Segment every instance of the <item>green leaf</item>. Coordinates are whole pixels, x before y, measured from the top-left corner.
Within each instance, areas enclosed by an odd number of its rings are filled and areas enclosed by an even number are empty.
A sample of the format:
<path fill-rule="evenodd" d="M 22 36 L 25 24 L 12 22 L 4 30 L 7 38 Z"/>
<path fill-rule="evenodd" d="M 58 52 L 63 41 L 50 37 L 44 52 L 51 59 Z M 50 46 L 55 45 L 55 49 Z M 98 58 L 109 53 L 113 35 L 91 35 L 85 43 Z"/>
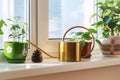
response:
<path fill-rule="evenodd" d="M 5 22 L 5 20 L 4 22 L 1 18 L 0 23 L 0 35 L 3 35 L 4 34 L 1 28 L 5 25 L 6 26 L 7 26 Z"/>
<path fill-rule="evenodd" d="M 118 0 L 117 5 L 120 9 L 120 1 L 119 2 Z"/>
<path fill-rule="evenodd" d="M 14 30 L 19 29 L 21 28 L 19 24 L 13 24 L 11 28 L 10 29 L 10 30 Z"/>
<path fill-rule="evenodd" d="M 118 20 L 113 19 L 108 23 L 108 27 L 113 30 L 117 25 Z"/>
<path fill-rule="evenodd" d="M 107 0 L 105 3 L 105 5 L 109 7 L 113 7 L 114 5 L 114 0 Z"/>
<path fill-rule="evenodd" d="M 109 7 L 107 6 L 100 6 L 100 9 L 103 10 L 109 9 Z"/>
<path fill-rule="evenodd" d="M 19 37 L 23 34 L 18 34 L 18 38 Z"/>
<path fill-rule="evenodd" d="M 104 22 L 102 21 L 100 21 L 91 25 L 94 26 L 97 28 L 101 26 L 103 26 Z"/>
<path fill-rule="evenodd" d="M 81 40 L 83 41 L 80 41 L 80 46 L 81 48 L 85 46 L 85 41 Z"/>
<path fill-rule="evenodd" d="M 19 24 L 15 24 L 14 27 L 20 29 L 21 28 Z"/>
<path fill-rule="evenodd" d="M 102 44 L 100 40 L 96 39 L 96 41 L 101 47 Z"/>
<path fill-rule="evenodd" d="M 9 38 L 13 38 L 13 34 L 9 34 Z"/>
<path fill-rule="evenodd" d="M 120 8 L 116 8 L 114 9 L 115 13 L 120 14 Z"/>
<path fill-rule="evenodd" d="M 109 21 L 113 18 L 110 16 L 105 16 L 103 19 L 104 23 L 106 23 L 111 22 Z"/>
<path fill-rule="evenodd" d="M 0 35 L 3 35 L 4 34 L 2 30 L 0 28 Z"/>
<path fill-rule="evenodd" d="M 89 28 L 89 31 L 93 33 L 97 33 L 97 30 L 93 29 L 94 28 Z"/>
<path fill-rule="evenodd" d="M 15 26 L 13 24 L 12 27 L 11 26 L 10 30 L 16 30 Z"/>
<path fill-rule="evenodd" d="M 5 22 L 6 21 L 0 20 L 0 28 L 4 26 L 4 25 L 7 26 Z"/>
<path fill-rule="evenodd" d="M 82 37 L 86 40 L 91 40 L 93 38 L 89 35 L 91 34 L 87 32 L 83 34 Z"/>
<path fill-rule="evenodd" d="M 109 37 L 109 30 L 103 30 L 102 32 L 102 36 L 105 38 Z"/>
<path fill-rule="evenodd" d="M 22 30 L 22 34 L 25 34 L 25 30 L 23 28 Z"/>
<path fill-rule="evenodd" d="M 103 6 L 105 4 L 102 2 L 97 2 L 96 5 L 98 7 Z"/>
<path fill-rule="evenodd" d="M 82 32 L 76 32 L 76 34 L 75 32 L 76 36 L 79 36 L 84 33 Z"/>
<path fill-rule="evenodd" d="M 105 16 L 111 16 L 112 13 L 110 9 L 105 9 L 107 10 L 103 10 L 101 15 L 103 19 Z"/>

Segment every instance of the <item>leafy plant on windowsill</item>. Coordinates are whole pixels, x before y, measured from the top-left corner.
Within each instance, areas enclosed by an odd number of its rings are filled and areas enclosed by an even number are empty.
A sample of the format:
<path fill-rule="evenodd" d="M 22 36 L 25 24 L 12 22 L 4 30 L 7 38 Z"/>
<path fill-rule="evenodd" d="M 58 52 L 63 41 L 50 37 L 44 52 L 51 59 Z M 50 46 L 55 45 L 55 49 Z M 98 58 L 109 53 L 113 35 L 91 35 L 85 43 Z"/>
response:
<path fill-rule="evenodd" d="M 18 16 L 13 18 L 15 19 L 13 20 L 9 18 L 7 19 L 10 23 L 10 27 L 11 25 L 10 30 L 9 38 L 12 38 L 14 42 L 15 41 L 17 41 L 15 40 L 20 41 L 20 38 L 22 38 L 22 43 L 26 35 L 26 31 L 25 30 L 28 25 L 28 23 L 26 22 L 22 23 L 24 24 L 19 24 L 19 19 L 20 21 L 22 17 Z"/>
<path fill-rule="evenodd" d="M 107 0 L 104 2 L 97 2 L 96 4 L 97 8 L 101 11 L 98 13 L 96 13 L 92 15 L 91 20 L 93 17 L 97 17 L 98 18 L 98 22 L 92 24 L 93 27 L 94 25 L 96 29 L 97 28 L 102 27 L 102 35 L 104 38 L 108 38 L 109 36 L 120 35 L 120 0 Z"/>
<path fill-rule="evenodd" d="M 2 29 L 3 26 L 7 26 L 4 20 L 1 19 L 0 22 L 0 35 L 3 35 L 4 33 Z"/>
<path fill-rule="evenodd" d="M 9 21 L 10 25 L 9 27 L 11 28 L 9 30 L 10 32 L 8 36 L 10 39 L 13 39 L 13 41 L 20 41 L 20 38 L 22 38 L 22 43 L 26 35 L 26 30 L 25 29 L 27 28 L 28 24 L 29 23 L 25 22 L 22 24 L 19 23 L 19 21 L 20 21 L 22 17 L 18 16 L 17 16 L 12 19 L 8 18 L 7 20 Z M 3 35 L 4 33 L 2 29 L 3 26 L 8 26 L 6 22 L 5 21 L 1 19 L 0 22 L 0 35 Z"/>
<path fill-rule="evenodd" d="M 94 23 L 92 23 L 92 27 L 93 26 L 96 28 L 101 28 L 102 30 L 102 36 L 106 39 L 104 39 L 101 41 L 97 39 L 96 43 L 97 42 L 100 46 L 100 50 L 101 49 L 103 54 L 106 55 L 117 55 L 119 54 L 120 56 L 120 48 L 119 50 L 120 44 L 119 46 L 120 42 L 119 44 L 120 34 L 120 0 L 105 0 L 104 2 L 100 2 L 96 3 L 96 5 L 100 12 L 98 13 L 93 14 L 91 18 L 95 17 L 98 18 L 98 21 Z M 117 48 L 116 46 L 117 44 Z"/>
<path fill-rule="evenodd" d="M 82 58 L 90 58 L 91 56 L 91 51 L 93 50 L 95 42 L 94 44 L 94 39 L 95 41 L 93 34 L 93 33 L 97 33 L 98 32 L 94 29 L 90 28 L 86 30 L 89 30 L 85 32 L 81 31 L 77 32 L 72 32 L 71 35 L 70 41 L 75 41 L 80 42 L 80 48 L 81 46 L 80 53 Z"/>
<path fill-rule="evenodd" d="M 82 32 L 78 31 L 80 32 L 72 32 L 71 35 L 70 41 L 76 41 L 80 42 L 81 47 L 84 47 L 85 45 L 85 41 L 91 41 L 92 39 L 92 38 L 89 32 Z M 94 34 L 98 33 L 97 32 L 95 29 L 91 28 L 87 29 Z"/>
<path fill-rule="evenodd" d="M 18 16 L 17 16 L 15 17 L 13 18 L 15 19 L 9 19 L 11 18 L 6 19 L 10 22 L 10 27 L 9 25 L 10 29 L 10 32 L 8 37 L 13 39 L 13 41 L 20 41 L 20 36 L 22 39 L 22 43 L 26 35 L 26 33 L 25 29 L 26 29 L 28 25 L 27 21 L 26 23 L 25 21 L 23 25 L 19 23 L 19 19 L 20 21 L 22 17 Z M 0 35 L 3 35 L 4 34 L 3 29 L 2 31 L 3 26 L 8 26 L 6 22 L 2 19 L 0 21 Z"/>
<path fill-rule="evenodd" d="M 5 24 L 5 26 L 9 26 L 10 27 L 6 27 L 9 29 L 8 36 L 10 39 L 14 39 L 12 41 L 10 40 L 6 42 L 4 42 L 4 55 L 5 55 L 8 62 L 13 63 L 21 63 L 25 62 L 28 51 L 27 52 L 28 47 L 28 43 L 23 41 L 25 40 L 24 39 L 26 35 L 26 29 L 28 25 L 27 22 L 21 23 L 20 22 L 21 18 L 20 16 L 16 16 L 18 17 L 14 17 L 13 19 L 8 18 L 7 20 L 9 21 L 7 23 L 9 24 L 7 25 L 5 21 L 1 20 L 0 23 L 1 23 L 0 27 L 1 33 L 2 31 L 3 33 L 2 28 Z"/>

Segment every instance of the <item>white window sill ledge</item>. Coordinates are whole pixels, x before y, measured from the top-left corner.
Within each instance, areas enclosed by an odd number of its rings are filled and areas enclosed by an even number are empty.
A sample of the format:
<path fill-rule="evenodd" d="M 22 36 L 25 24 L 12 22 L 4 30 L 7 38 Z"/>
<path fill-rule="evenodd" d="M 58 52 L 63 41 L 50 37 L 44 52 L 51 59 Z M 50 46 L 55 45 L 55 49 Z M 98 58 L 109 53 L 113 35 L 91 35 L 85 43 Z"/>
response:
<path fill-rule="evenodd" d="M 108 57 L 102 56 L 104 55 L 100 55 L 96 54 L 98 55 L 94 55 L 89 59 L 82 59 L 82 61 L 80 62 L 60 62 L 56 59 L 43 59 L 45 60 L 41 63 L 33 63 L 29 61 L 26 61 L 26 63 L 20 64 L 10 64 L 6 62 L 1 62 L 0 65 L 0 79 L 2 80 L 9 79 L 18 78 L 27 77 L 41 75 L 50 74 L 64 72 L 72 71 L 81 70 L 95 68 L 110 66 L 116 65 L 120 65 L 120 56 Z"/>

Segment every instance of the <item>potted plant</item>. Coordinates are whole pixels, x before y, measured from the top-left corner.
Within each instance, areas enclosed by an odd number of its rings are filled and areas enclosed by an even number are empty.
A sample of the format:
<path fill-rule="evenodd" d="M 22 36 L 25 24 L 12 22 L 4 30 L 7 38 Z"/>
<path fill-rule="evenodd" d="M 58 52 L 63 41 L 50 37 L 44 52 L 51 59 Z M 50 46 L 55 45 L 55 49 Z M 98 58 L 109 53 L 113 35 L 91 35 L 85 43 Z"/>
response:
<path fill-rule="evenodd" d="M 70 41 L 79 41 L 80 42 L 81 50 L 80 55 L 81 53 L 81 57 L 86 58 L 90 58 L 91 55 L 90 50 L 91 52 L 92 39 L 93 39 L 91 35 L 90 36 L 90 32 L 91 32 L 92 33 L 96 33 L 98 32 L 94 29 L 90 28 L 87 30 L 91 31 L 89 32 L 88 31 L 86 32 L 82 32 L 80 31 L 76 32 L 72 32 L 71 35 Z"/>
<path fill-rule="evenodd" d="M 24 39 L 26 35 L 26 30 L 25 30 L 28 25 L 27 22 L 25 22 L 22 24 L 19 23 L 19 22 L 21 19 L 21 17 L 17 16 L 17 17 L 12 18 L 14 19 L 7 19 L 9 23 L 10 21 L 10 25 L 9 28 L 10 26 L 9 31 L 10 31 L 8 36 L 10 40 L 11 38 L 12 40 L 4 42 L 4 54 L 6 57 L 8 62 L 13 63 L 21 63 L 25 62 L 25 57 L 26 59 L 27 53 L 28 43 L 24 42 Z M 6 24 L 5 21 L 4 24 Z M 1 32 L 2 34 L 2 31 Z"/>
<path fill-rule="evenodd" d="M 120 0 L 107 0 L 103 2 L 97 2 L 96 5 L 100 12 L 98 13 L 93 14 L 91 18 L 96 17 L 98 18 L 98 21 L 97 22 L 92 24 L 92 26 L 96 27 L 94 28 L 100 28 L 101 26 L 102 30 L 102 35 L 104 39 L 102 42 L 100 40 L 96 40 L 100 46 L 101 49 L 103 54 L 106 55 L 111 55 L 120 54 L 120 48 L 119 50 L 120 44 L 119 40 L 120 38 L 119 34 L 120 36 Z"/>
<path fill-rule="evenodd" d="M 4 35 L 3 34 L 2 27 L 7 25 L 6 24 L 1 18 L 0 20 L 0 36 Z M 4 55 L 3 51 L 0 51 L 0 62 L 3 61 L 7 60 L 6 59 Z"/>

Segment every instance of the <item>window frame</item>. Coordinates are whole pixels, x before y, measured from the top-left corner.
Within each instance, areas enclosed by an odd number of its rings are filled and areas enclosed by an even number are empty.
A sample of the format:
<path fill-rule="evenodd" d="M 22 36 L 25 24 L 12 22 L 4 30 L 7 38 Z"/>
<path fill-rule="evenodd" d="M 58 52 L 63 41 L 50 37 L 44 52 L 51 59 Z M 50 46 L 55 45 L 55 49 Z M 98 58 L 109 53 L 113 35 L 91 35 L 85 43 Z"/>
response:
<path fill-rule="evenodd" d="M 29 15 L 30 13 L 29 18 L 29 23 L 30 27 L 29 34 L 30 35 L 29 40 L 35 44 L 37 45 L 37 4 L 38 0 L 30 0 L 29 11 Z M 31 59 L 31 54 L 32 56 L 31 51 L 32 53 L 34 49 L 35 51 L 35 47 L 31 45 L 30 46 L 30 47 L 28 51 L 28 54 L 26 59 L 29 59 L 27 60 Z"/>
<path fill-rule="evenodd" d="M 48 40 L 48 24 L 49 26 L 48 21 L 48 0 L 38 0 L 38 20 L 37 18 L 38 22 L 38 32 L 37 30 L 38 34 L 38 40 L 37 44 L 38 42 L 38 47 L 39 47 L 49 53 L 55 56 L 58 56 L 58 44 L 59 40 Z M 44 55 L 45 58 L 50 58 L 48 56 Z"/>

